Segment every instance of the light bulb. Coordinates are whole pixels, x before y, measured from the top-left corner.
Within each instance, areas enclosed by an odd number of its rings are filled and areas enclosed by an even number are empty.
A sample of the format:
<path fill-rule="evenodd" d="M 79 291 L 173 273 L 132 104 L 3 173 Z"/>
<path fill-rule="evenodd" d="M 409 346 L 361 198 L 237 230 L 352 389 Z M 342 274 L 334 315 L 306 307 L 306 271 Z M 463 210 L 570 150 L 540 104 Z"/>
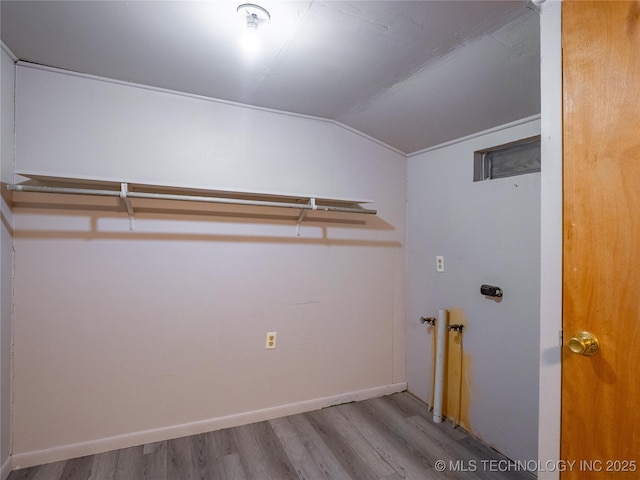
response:
<path fill-rule="evenodd" d="M 249 52 L 253 52 L 257 51 L 260 45 L 260 38 L 256 27 L 252 27 L 248 25 L 245 33 L 242 38 L 242 44 L 244 49 Z"/>
<path fill-rule="evenodd" d="M 237 12 L 242 19 L 246 23 L 246 28 L 241 41 L 243 47 L 245 51 L 252 53 L 256 52 L 260 46 L 259 29 L 261 25 L 269 22 L 270 16 L 269 12 L 259 5 L 246 3 L 239 6 L 238 5 Z"/>

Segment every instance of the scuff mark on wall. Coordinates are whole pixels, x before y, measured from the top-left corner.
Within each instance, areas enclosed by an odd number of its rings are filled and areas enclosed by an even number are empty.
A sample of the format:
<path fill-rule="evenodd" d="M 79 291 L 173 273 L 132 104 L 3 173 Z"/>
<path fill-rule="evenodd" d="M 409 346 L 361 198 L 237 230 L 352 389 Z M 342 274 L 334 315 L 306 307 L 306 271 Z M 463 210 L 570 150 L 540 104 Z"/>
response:
<path fill-rule="evenodd" d="M 305 300 L 307 301 L 291 302 L 283 302 L 284 305 L 296 306 L 300 306 L 313 304 L 320 303 L 320 300 Z"/>

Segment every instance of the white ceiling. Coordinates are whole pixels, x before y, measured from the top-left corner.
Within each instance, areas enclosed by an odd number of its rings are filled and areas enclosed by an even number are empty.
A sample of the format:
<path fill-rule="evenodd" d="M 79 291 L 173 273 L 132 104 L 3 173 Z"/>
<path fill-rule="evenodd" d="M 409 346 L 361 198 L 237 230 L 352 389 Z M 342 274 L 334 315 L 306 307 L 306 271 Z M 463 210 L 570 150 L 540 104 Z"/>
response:
<path fill-rule="evenodd" d="M 447 141 L 539 113 L 540 95 L 539 13 L 529 1 L 257 1 L 271 13 L 272 19 L 262 33 L 262 46 L 257 56 L 246 55 L 239 46 L 243 28 L 235 10 L 242 1 L 1 1 L 1 39 L 20 60 L 91 74 L 263 107 L 332 119 L 365 133 L 407 154 Z"/>

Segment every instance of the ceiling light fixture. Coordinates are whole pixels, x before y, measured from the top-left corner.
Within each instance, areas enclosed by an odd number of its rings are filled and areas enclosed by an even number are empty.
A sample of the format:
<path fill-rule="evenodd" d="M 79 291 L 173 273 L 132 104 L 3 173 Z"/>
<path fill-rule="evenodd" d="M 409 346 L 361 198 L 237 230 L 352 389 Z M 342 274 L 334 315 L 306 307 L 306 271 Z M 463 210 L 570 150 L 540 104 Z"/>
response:
<path fill-rule="evenodd" d="M 260 45 L 259 29 L 260 25 L 268 23 L 270 19 L 270 15 L 268 11 L 262 7 L 254 4 L 250 4 L 242 4 L 237 8 L 237 12 L 246 22 L 246 30 L 242 40 L 242 44 L 245 49 L 250 52 L 254 52 L 257 51 Z"/>

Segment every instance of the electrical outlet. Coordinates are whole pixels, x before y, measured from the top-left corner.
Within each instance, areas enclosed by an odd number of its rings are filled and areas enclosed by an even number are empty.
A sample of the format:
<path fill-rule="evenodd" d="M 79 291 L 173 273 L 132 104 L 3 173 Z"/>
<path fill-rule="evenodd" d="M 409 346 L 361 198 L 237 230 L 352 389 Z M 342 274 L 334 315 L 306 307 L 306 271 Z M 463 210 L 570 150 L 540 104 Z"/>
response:
<path fill-rule="evenodd" d="M 276 338 L 277 332 L 268 332 L 267 331 L 265 348 L 268 349 L 275 349 L 276 347 Z"/>
<path fill-rule="evenodd" d="M 445 271 L 444 262 L 444 256 L 436 256 L 436 271 L 439 272 L 443 272 Z"/>

